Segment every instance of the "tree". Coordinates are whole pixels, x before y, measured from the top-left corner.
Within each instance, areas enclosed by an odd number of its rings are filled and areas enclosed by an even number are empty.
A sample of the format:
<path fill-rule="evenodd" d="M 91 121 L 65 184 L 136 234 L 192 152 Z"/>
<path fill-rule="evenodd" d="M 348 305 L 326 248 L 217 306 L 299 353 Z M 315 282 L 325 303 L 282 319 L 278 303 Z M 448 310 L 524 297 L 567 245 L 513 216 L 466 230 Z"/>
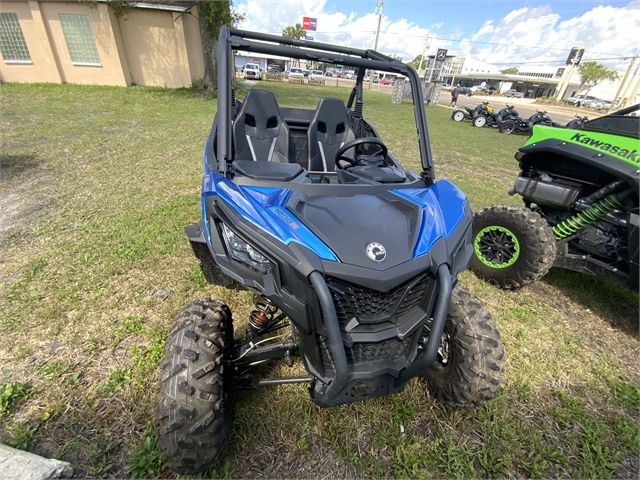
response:
<path fill-rule="evenodd" d="M 516 67 L 511 67 L 501 70 L 501 73 L 504 74 L 517 74 L 519 71 L 520 70 Z"/>
<path fill-rule="evenodd" d="M 301 23 L 297 23 L 294 25 L 286 26 L 282 31 L 282 36 L 291 38 L 296 39 L 303 39 L 306 35 L 306 31 Z M 300 65 L 300 59 L 295 59 L 292 63 L 299 67 Z"/>
<path fill-rule="evenodd" d="M 303 39 L 306 35 L 306 31 L 301 23 L 297 23 L 293 26 L 289 26 L 285 27 L 282 31 L 282 36 L 297 39 Z"/>
<path fill-rule="evenodd" d="M 217 56 L 218 38 L 220 30 L 223 25 L 234 27 L 244 19 L 244 15 L 240 14 L 232 9 L 232 0 L 222 0 L 218 1 L 197 1 L 199 23 L 204 60 L 204 75 L 203 79 L 204 83 L 208 89 L 217 89 Z"/>
<path fill-rule="evenodd" d="M 427 58 L 425 56 L 424 60 L 422 54 L 418 55 L 413 59 L 407 64 L 417 70 L 421 64 L 426 67 L 426 62 Z"/>
<path fill-rule="evenodd" d="M 581 77 L 580 91 L 586 86 L 587 90 L 584 96 L 588 95 L 589 91 L 604 80 L 616 81 L 619 77 L 619 73 L 614 69 L 610 69 L 595 61 L 585 61 L 578 66 L 579 73 Z"/>

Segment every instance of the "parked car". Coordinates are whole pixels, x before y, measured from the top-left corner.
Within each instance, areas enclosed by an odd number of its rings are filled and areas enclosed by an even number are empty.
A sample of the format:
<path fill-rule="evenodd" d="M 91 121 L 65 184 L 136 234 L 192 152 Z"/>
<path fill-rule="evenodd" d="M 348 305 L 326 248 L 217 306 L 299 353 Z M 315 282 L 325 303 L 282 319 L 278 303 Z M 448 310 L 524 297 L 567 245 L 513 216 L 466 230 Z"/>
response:
<path fill-rule="evenodd" d="M 267 67 L 267 72 L 270 73 L 281 73 L 280 67 L 278 65 L 272 64 Z"/>
<path fill-rule="evenodd" d="M 595 98 L 597 97 L 580 95 L 576 95 L 566 100 L 566 104 L 576 106 L 578 107 L 583 106 L 587 106 L 598 99 Z"/>
<path fill-rule="evenodd" d="M 506 97 L 519 98 L 524 98 L 524 92 L 520 92 L 515 89 L 511 89 L 506 93 L 505 94 Z"/>
<path fill-rule="evenodd" d="M 309 79 L 309 83 L 324 85 L 325 83 L 325 79 L 324 74 L 325 73 L 320 70 L 311 70 L 310 72 Z"/>
<path fill-rule="evenodd" d="M 304 84 L 304 76 L 303 69 L 295 67 L 290 69 L 286 72 L 285 72 L 287 80 L 290 83 Z"/>
<path fill-rule="evenodd" d="M 470 87 L 461 86 L 457 88 L 459 89 L 458 94 L 461 95 L 472 96 L 473 94 L 473 92 Z"/>
<path fill-rule="evenodd" d="M 254 79 L 261 80 L 262 74 L 259 65 L 251 63 L 249 63 L 245 65 L 244 70 L 244 78 L 247 79 L 249 78 Z"/>
<path fill-rule="evenodd" d="M 583 101 L 581 106 L 589 108 L 596 108 L 597 105 L 601 102 L 603 102 L 601 100 L 594 97 L 591 97 L 587 96 L 584 101 Z"/>
<path fill-rule="evenodd" d="M 594 108 L 599 111 L 602 110 L 607 110 L 611 109 L 612 105 L 612 101 L 600 100 L 593 105 L 593 109 Z"/>

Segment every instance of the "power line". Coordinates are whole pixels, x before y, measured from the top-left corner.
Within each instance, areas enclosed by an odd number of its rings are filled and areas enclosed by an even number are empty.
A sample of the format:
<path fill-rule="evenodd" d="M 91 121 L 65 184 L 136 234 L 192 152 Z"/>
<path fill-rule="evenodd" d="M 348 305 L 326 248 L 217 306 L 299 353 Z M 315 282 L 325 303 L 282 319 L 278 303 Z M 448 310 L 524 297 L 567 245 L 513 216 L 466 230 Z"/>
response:
<path fill-rule="evenodd" d="M 538 46 L 509 44 L 494 42 L 487 42 L 464 39 L 455 39 L 436 36 L 431 38 L 435 41 L 439 40 L 452 42 L 478 44 L 513 47 L 517 48 L 538 49 L 560 51 L 566 52 L 568 48 L 558 48 Z M 381 32 L 382 34 L 389 35 L 401 35 L 405 37 L 425 38 L 425 35 L 421 35 L 403 34 L 399 32 Z M 626 57 L 625 56 L 610 52 L 601 52 L 589 51 L 590 54 L 607 55 L 617 55 L 621 59 L 626 59 L 631 58 L 632 54 Z M 317 35 L 329 34 L 327 35 L 336 34 L 346 34 L 350 35 L 351 33 L 347 31 L 338 31 L 334 32 L 317 32 Z M 376 31 L 359 31 L 359 33 L 376 33 Z M 608 59 L 600 59 L 604 61 Z"/>

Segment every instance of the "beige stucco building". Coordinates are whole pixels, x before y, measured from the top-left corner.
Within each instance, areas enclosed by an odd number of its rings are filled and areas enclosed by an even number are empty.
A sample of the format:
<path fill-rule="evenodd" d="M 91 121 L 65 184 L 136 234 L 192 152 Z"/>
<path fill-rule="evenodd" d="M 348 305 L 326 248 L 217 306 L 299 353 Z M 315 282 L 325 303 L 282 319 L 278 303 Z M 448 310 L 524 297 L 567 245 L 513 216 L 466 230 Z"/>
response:
<path fill-rule="evenodd" d="M 0 50 L 2 57 L 0 64 L 0 80 L 8 82 L 46 82 L 129 86 L 133 84 L 172 87 L 191 86 L 192 82 L 204 76 L 203 56 L 196 8 L 186 12 L 185 7 L 144 4 L 138 4 L 118 18 L 113 9 L 103 2 L 93 4 L 73 1 L 4 1 L 0 2 Z"/>

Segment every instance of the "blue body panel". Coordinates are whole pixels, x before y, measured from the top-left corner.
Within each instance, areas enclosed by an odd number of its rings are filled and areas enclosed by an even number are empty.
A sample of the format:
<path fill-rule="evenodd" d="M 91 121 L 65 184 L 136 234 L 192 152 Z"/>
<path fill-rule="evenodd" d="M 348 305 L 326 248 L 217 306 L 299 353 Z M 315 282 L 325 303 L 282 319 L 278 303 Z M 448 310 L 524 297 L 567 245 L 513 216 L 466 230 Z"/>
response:
<path fill-rule="evenodd" d="M 284 188 L 275 188 L 244 186 L 238 186 L 218 173 L 211 173 L 204 176 L 202 188 L 202 198 L 203 218 L 205 218 L 204 198 L 215 194 L 237 211 L 245 219 L 260 229 L 287 245 L 295 242 L 308 248 L 322 259 L 337 262 L 341 262 L 336 254 L 308 228 L 286 209 L 286 204 L 291 194 L 291 190 Z M 392 190 L 394 194 L 420 206 L 422 210 L 422 217 L 420 221 L 420 231 L 413 253 L 414 258 L 428 253 L 439 237 L 449 238 L 464 216 L 464 211 L 467 200 L 465 195 L 456 187 L 447 180 L 441 180 L 429 188 Z M 207 227 L 207 239 L 210 243 L 210 233 Z"/>
<path fill-rule="evenodd" d="M 413 259 L 429 252 L 439 237 L 449 238 L 464 216 L 465 207 L 467 200 L 465 194 L 448 180 L 440 180 L 429 188 L 415 189 L 393 190 L 393 193 L 417 204 L 422 208 L 422 217 L 418 239 L 413 254 Z"/>
<path fill-rule="evenodd" d="M 322 259 L 332 261 L 339 262 L 338 258 L 331 249 L 327 246 L 310 230 L 304 225 L 294 220 L 286 208 L 286 203 L 291 193 L 290 189 L 285 189 L 258 187 L 241 187 L 236 185 L 217 172 L 204 176 L 202 191 L 203 198 L 212 195 L 217 195 L 237 211 L 244 218 L 259 228 L 287 245 L 294 242 L 309 248 Z"/>

